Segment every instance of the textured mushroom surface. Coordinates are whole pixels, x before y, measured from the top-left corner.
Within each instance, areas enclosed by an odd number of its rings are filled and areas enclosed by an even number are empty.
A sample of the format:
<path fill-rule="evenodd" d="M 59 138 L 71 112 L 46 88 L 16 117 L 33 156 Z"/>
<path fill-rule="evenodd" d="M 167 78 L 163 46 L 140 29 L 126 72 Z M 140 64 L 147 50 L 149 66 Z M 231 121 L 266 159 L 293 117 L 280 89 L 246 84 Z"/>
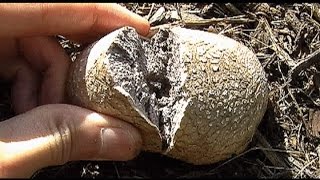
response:
<path fill-rule="evenodd" d="M 143 150 L 162 153 L 174 158 L 197 165 L 214 163 L 228 158 L 243 151 L 250 141 L 266 110 L 268 89 L 265 74 L 261 65 L 253 52 L 243 45 L 234 40 L 224 36 L 202 31 L 175 27 L 160 29 L 150 40 L 140 37 L 132 27 L 124 27 L 105 36 L 85 49 L 72 64 L 67 89 L 70 101 L 74 104 L 116 117 L 131 123 L 139 129 L 142 135 L 144 144 Z"/>

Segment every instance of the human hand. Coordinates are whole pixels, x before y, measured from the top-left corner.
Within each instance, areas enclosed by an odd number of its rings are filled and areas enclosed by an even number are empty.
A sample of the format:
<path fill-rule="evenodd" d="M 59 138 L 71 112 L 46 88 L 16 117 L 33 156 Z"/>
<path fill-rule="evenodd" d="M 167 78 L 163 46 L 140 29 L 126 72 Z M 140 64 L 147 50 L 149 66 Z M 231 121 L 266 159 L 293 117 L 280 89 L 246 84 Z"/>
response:
<path fill-rule="evenodd" d="M 65 84 L 70 60 L 64 50 L 52 36 L 59 34 L 79 43 L 90 42 L 116 29 L 126 25 L 135 27 L 141 35 L 147 35 L 150 26 L 147 21 L 117 4 L 0 4 L 0 78 L 12 81 L 12 104 L 17 116 L 0 123 L 0 177 L 29 177 L 36 171 L 44 167 L 63 164 L 69 161 L 80 160 L 128 160 L 134 158 L 140 150 L 142 144 L 140 134 L 133 126 L 120 120 L 85 109 L 78 107 L 60 103 L 65 103 Z"/>

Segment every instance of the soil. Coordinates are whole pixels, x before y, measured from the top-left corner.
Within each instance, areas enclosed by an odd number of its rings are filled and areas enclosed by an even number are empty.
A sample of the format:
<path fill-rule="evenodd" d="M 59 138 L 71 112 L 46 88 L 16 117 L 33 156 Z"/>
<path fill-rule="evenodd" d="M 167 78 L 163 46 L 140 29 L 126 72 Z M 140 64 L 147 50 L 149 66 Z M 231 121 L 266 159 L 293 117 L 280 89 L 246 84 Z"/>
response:
<path fill-rule="evenodd" d="M 281 4 L 269 3 L 228 3 L 224 4 L 210 3 L 126 3 L 121 5 L 125 6 L 130 10 L 148 19 L 152 26 L 167 24 L 177 24 L 187 28 L 196 29 L 222 34 L 238 41 L 249 47 L 257 56 L 267 74 L 269 90 L 269 101 L 267 111 L 252 141 L 245 152 L 219 163 L 203 166 L 195 166 L 157 154 L 143 152 L 133 160 L 125 162 L 101 161 L 84 161 L 70 162 L 65 165 L 45 168 L 34 174 L 33 178 L 79 177 L 94 178 L 143 178 L 166 177 L 180 178 L 207 177 L 246 177 L 269 178 L 315 178 L 320 177 L 320 101 L 319 97 L 320 89 L 320 65 L 319 61 L 320 55 L 320 3 L 296 3 L 292 4 L 286 3 Z M 10 84 L 0 81 L 0 119 L 6 119 L 13 116 L 10 99 Z M 56 37 L 73 60 L 81 46 L 60 37 Z"/>

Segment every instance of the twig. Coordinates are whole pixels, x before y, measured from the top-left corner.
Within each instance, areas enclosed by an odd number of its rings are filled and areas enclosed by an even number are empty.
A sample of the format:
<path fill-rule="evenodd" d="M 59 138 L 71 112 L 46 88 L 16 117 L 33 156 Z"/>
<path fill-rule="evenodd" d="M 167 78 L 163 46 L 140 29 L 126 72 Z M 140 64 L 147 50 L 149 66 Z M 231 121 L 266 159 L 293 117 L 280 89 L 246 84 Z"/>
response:
<path fill-rule="evenodd" d="M 117 178 L 121 178 L 117 167 L 115 163 L 113 161 L 112 163 L 115 169 L 117 176 Z"/>
<path fill-rule="evenodd" d="M 241 33 L 241 28 L 243 27 L 242 23 L 241 25 L 238 25 L 234 27 L 227 29 L 222 30 L 224 31 L 223 34 L 224 34 L 234 31 L 234 33 Z"/>
<path fill-rule="evenodd" d="M 289 80 L 285 78 L 285 76 L 283 74 L 280 66 L 279 63 L 277 63 L 279 71 L 283 80 L 285 83 L 284 82 L 283 87 L 286 87 L 287 90 L 289 95 L 291 98 L 298 112 L 298 114 L 300 117 L 300 118 L 306 127 L 307 124 L 303 116 L 302 110 L 301 109 L 297 101 L 296 100 L 296 99 L 292 93 L 292 92 L 289 86 Z"/>
<path fill-rule="evenodd" d="M 287 150 L 279 149 L 269 148 L 257 147 L 257 149 L 262 150 L 274 152 L 277 152 L 291 154 L 300 155 L 304 155 L 304 153 L 299 151 Z"/>
<path fill-rule="evenodd" d="M 195 20 L 191 19 L 183 20 L 183 23 L 187 26 L 203 26 L 215 24 L 220 22 L 229 23 L 241 24 L 244 23 L 255 22 L 256 20 L 251 19 L 247 18 L 243 18 L 245 17 L 244 15 L 240 15 L 240 16 L 229 17 L 223 18 L 219 18 L 203 19 L 199 19 Z"/>
<path fill-rule="evenodd" d="M 305 7 L 309 10 L 312 16 L 314 16 L 315 19 L 319 21 L 320 21 L 320 7 L 318 3 L 314 3 L 308 4 L 310 3 L 304 3 Z"/>
<path fill-rule="evenodd" d="M 307 93 L 305 92 L 299 88 L 290 88 L 293 90 L 300 93 L 304 94 L 306 98 L 312 102 L 316 107 L 320 107 L 320 103 L 316 102 L 312 97 L 311 98 L 309 94 L 305 94 Z"/>
<path fill-rule="evenodd" d="M 175 3 L 174 5 L 177 11 L 177 13 L 181 21 L 183 19 L 182 16 L 180 8 L 179 3 Z"/>
<path fill-rule="evenodd" d="M 269 166 L 265 165 L 266 168 L 279 170 L 283 170 L 290 171 L 294 170 L 294 168 L 288 168 L 277 166 Z"/>
<path fill-rule="evenodd" d="M 269 151 L 262 150 L 263 152 L 270 161 L 274 166 L 281 166 L 287 168 L 288 168 L 287 164 L 285 164 L 283 160 L 277 153 Z M 260 132 L 261 131 L 257 130 L 256 135 L 257 138 L 259 142 L 263 147 L 272 148 L 270 144 L 269 144 L 265 138 Z"/>
<path fill-rule="evenodd" d="M 221 31 L 217 34 L 224 34 L 226 32 L 227 28 L 228 30 L 233 29 L 236 27 L 230 28 L 231 26 L 231 24 L 228 24 L 227 27 L 226 27 Z M 229 27 L 230 29 L 228 29 Z"/>
<path fill-rule="evenodd" d="M 319 62 L 320 62 L 320 49 L 318 49 L 311 54 L 306 57 L 306 58 L 299 60 L 297 64 L 289 71 L 289 82 L 291 82 L 292 78 L 296 78 L 299 73 L 304 69 L 309 67 Z"/>
<path fill-rule="evenodd" d="M 304 124 L 305 125 L 306 125 L 305 120 L 304 120 L 302 111 L 297 101 L 296 100 L 296 99 L 293 95 L 290 88 L 287 86 L 288 93 L 292 99 L 296 108 L 297 108 L 298 112 L 299 115 L 302 120 L 303 120 Z"/>
<path fill-rule="evenodd" d="M 150 10 L 147 16 L 147 20 L 149 20 L 153 11 L 155 4 L 156 3 L 152 3 L 151 9 Z"/>
<path fill-rule="evenodd" d="M 285 21 L 289 24 L 287 25 L 291 26 L 294 32 L 297 33 L 302 30 L 301 29 L 301 28 L 303 25 L 300 21 L 296 16 L 293 10 L 288 10 L 285 15 Z"/>
<path fill-rule="evenodd" d="M 245 33 L 241 32 L 240 33 L 240 34 L 245 36 L 249 38 L 251 38 L 251 41 L 253 39 L 258 42 L 266 46 L 269 46 L 266 44 L 262 41 L 258 39 L 253 36 L 251 36 Z M 260 49 L 259 48 L 259 50 L 260 50 Z"/>
<path fill-rule="evenodd" d="M 269 178 L 273 179 L 278 179 L 282 177 L 287 177 L 291 175 L 291 171 L 293 170 L 288 170 L 290 171 L 285 171 L 274 174 L 275 175 Z"/>
<path fill-rule="evenodd" d="M 213 172 L 221 167 L 222 167 L 227 164 L 240 157 L 252 151 L 260 149 L 260 147 L 254 147 L 252 148 L 251 148 L 244 152 L 237 155 L 221 164 L 213 169 L 209 171 L 209 173 L 213 173 Z"/>
<path fill-rule="evenodd" d="M 320 166 L 320 145 L 318 145 L 316 149 L 317 155 L 319 157 L 318 166 Z"/>
<path fill-rule="evenodd" d="M 231 3 L 226 3 L 225 5 L 227 9 L 236 15 L 242 15 L 243 13 Z"/>
<path fill-rule="evenodd" d="M 304 37 L 302 37 L 305 32 L 304 33 L 305 29 L 305 28 L 307 24 L 302 24 L 298 30 L 296 36 L 294 40 L 294 47 L 293 51 L 297 51 L 297 48 L 301 49 L 300 45 L 299 47 L 299 42 L 304 39 L 302 38 Z"/>
<path fill-rule="evenodd" d="M 267 175 L 269 176 L 273 176 L 274 174 L 270 169 L 266 167 L 266 166 L 263 162 L 258 159 L 256 159 L 256 160 L 261 167 L 262 165 L 262 170 L 266 172 L 265 173 L 269 174 Z"/>
<path fill-rule="evenodd" d="M 313 163 L 316 162 L 314 161 L 318 159 L 318 157 L 314 159 L 301 168 L 298 173 L 293 177 L 296 178 L 309 166 Z"/>
<path fill-rule="evenodd" d="M 170 23 L 172 24 L 168 23 L 170 24 L 164 24 L 156 26 L 151 27 L 149 31 L 148 35 L 147 35 L 144 37 L 140 35 L 140 37 L 146 40 L 148 40 L 160 30 L 158 29 L 164 28 L 168 28 L 175 25 L 175 23 Z"/>
<path fill-rule="evenodd" d="M 276 152 L 286 153 L 295 154 L 303 155 L 303 153 L 299 151 L 295 151 L 279 149 L 268 148 L 260 147 L 254 147 L 252 148 L 251 148 L 242 153 L 239 154 L 221 164 L 208 172 L 211 173 L 212 173 L 219 168 L 227 164 L 244 155 L 252 151 L 257 150 L 267 151 Z"/>
<path fill-rule="evenodd" d="M 267 33 L 269 34 L 270 40 L 273 46 L 271 47 L 276 53 L 279 58 L 285 62 L 287 62 L 290 67 L 293 67 L 295 63 L 294 62 L 291 57 L 290 57 L 288 53 L 287 53 L 277 44 L 277 40 L 273 33 L 271 28 L 267 20 L 263 17 L 262 17 L 260 21 L 262 22 Z"/>

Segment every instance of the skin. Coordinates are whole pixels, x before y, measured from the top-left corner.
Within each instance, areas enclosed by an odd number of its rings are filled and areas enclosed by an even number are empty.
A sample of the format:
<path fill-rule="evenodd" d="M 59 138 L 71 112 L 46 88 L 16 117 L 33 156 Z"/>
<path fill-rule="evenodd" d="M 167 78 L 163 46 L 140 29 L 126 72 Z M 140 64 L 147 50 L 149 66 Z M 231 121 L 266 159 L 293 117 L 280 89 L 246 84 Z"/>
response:
<path fill-rule="evenodd" d="M 133 159 L 140 151 L 142 142 L 140 134 L 133 126 L 120 120 L 79 107 L 66 104 L 65 95 L 65 85 L 70 59 L 53 36 L 60 34 L 78 43 L 89 43 L 110 32 L 123 26 L 132 26 L 143 36 L 149 32 L 150 25 L 145 19 L 116 4 L 61 4 L 57 3 L 51 4 L 19 4 L 0 4 L 0 79 L 12 81 L 12 106 L 17 115 L 0 123 L 0 177 L 30 177 L 38 170 L 44 167 L 63 164 L 69 161 L 82 160 L 106 160 L 123 161 Z"/>

